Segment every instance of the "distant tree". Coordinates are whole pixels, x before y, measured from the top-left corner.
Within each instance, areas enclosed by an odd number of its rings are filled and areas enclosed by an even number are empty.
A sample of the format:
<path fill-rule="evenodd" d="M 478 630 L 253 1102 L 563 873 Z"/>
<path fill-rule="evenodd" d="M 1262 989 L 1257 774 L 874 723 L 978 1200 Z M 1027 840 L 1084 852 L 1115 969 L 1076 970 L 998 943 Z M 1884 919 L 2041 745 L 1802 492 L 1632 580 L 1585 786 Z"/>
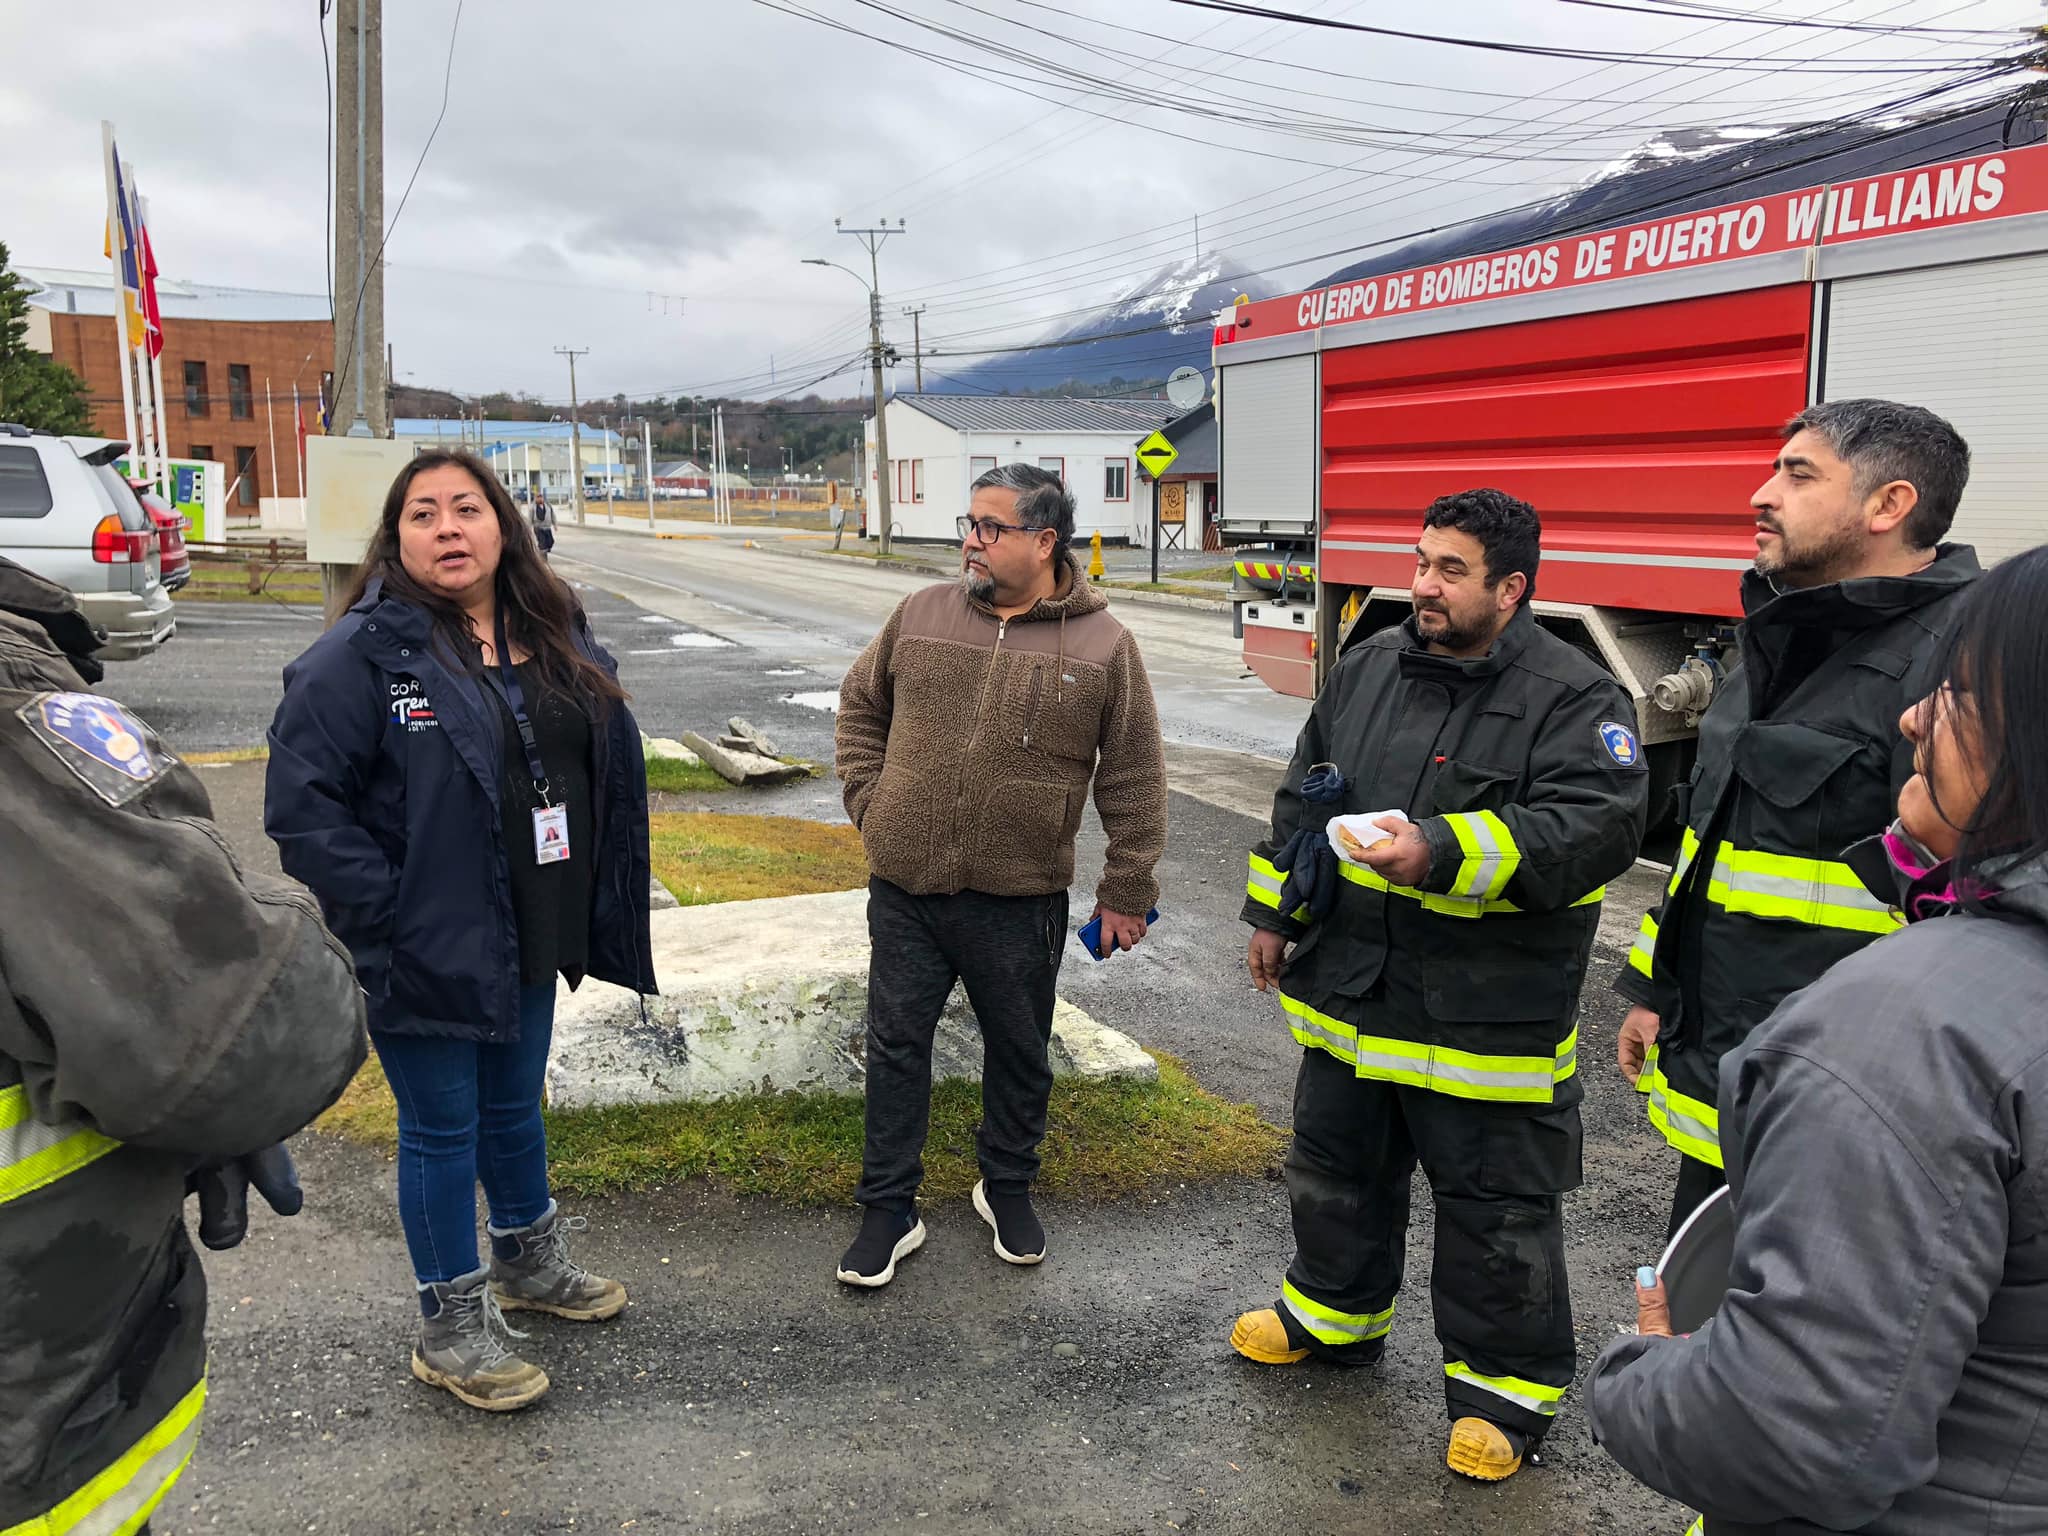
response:
<path fill-rule="evenodd" d="M 76 373 L 28 347 L 26 340 L 28 303 L 26 285 L 10 270 L 7 246 L 0 242 L 0 419 L 54 432 L 81 434 L 92 431 L 92 417 L 86 384 Z"/>

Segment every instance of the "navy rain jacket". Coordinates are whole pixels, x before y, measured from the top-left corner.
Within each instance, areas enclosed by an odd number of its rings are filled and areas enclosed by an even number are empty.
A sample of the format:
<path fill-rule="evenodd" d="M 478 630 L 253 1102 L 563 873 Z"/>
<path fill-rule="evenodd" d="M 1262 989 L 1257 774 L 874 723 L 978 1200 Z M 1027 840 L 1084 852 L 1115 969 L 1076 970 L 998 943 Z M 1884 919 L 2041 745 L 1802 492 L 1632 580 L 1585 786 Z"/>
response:
<path fill-rule="evenodd" d="M 494 686 L 449 666 L 433 651 L 431 616 L 411 602 L 382 597 L 375 581 L 361 601 L 284 671 L 284 696 L 270 729 L 265 824 L 287 872 L 313 889 L 331 929 L 352 951 L 372 1030 L 506 1043 L 518 1038 L 519 954 L 500 804 L 505 732 Z M 648 805 L 640 734 L 622 702 L 592 727 L 595 847 L 575 854 L 595 859 L 588 974 L 650 995 L 656 991 L 649 939 Z M 579 618 L 576 640 L 585 654 L 616 675 L 616 667 Z"/>

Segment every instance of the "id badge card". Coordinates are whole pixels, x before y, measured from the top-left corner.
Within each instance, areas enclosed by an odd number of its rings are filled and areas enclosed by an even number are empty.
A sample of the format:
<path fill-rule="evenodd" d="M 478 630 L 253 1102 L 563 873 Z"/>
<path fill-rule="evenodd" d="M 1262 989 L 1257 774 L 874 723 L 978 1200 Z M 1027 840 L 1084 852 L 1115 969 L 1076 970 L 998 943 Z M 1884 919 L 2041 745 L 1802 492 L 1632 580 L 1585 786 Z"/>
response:
<path fill-rule="evenodd" d="M 541 865 L 568 860 L 571 856 L 566 807 L 560 806 L 537 807 L 532 811 L 536 862 Z"/>

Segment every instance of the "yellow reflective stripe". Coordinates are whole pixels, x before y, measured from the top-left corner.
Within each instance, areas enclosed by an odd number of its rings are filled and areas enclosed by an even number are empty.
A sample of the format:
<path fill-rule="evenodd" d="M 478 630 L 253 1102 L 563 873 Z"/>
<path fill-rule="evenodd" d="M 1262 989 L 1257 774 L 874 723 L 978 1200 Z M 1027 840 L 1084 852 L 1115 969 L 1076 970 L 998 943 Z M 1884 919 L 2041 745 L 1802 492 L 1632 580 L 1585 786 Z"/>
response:
<path fill-rule="evenodd" d="M 1277 909 L 1284 876 L 1271 862 L 1255 852 L 1249 855 L 1249 867 L 1247 893 L 1249 897 L 1263 905 Z"/>
<path fill-rule="evenodd" d="M 1697 1517 L 1686 1531 L 1685 1536 L 1704 1536 L 1704 1517 Z"/>
<path fill-rule="evenodd" d="M 1484 1376 L 1462 1362 L 1454 1361 L 1445 1364 L 1444 1368 L 1447 1378 L 1460 1381 L 1501 1398 L 1529 1411 L 1548 1416 L 1554 1416 L 1567 1388 L 1548 1385 L 1510 1376 Z"/>
<path fill-rule="evenodd" d="M 1353 1314 L 1331 1308 L 1306 1296 L 1289 1281 L 1283 1283 L 1282 1300 L 1288 1310 L 1309 1334 L 1320 1342 L 1333 1346 L 1341 1346 L 1385 1337 L 1390 1331 L 1395 1311 L 1393 1303 L 1381 1312 Z"/>
<path fill-rule="evenodd" d="M 1646 913 L 1641 921 L 1638 934 L 1628 957 L 1628 966 L 1646 977 L 1654 979 L 1654 954 L 1659 931 L 1659 926 L 1653 914 Z"/>
<path fill-rule="evenodd" d="M 1653 1045 L 1637 1083 L 1638 1091 L 1648 1094 L 1647 1116 L 1673 1148 L 1717 1168 L 1724 1166 L 1718 1131 L 1718 1112 L 1715 1106 L 1674 1090 L 1662 1071 Z"/>
<path fill-rule="evenodd" d="M 1451 895 L 1486 900 L 1498 898 L 1521 861 L 1519 850 L 1506 823 L 1491 810 L 1471 813 L 1450 813 L 1443 818 L 1457 840 L 1464 857 L 1451 884 Z"/>
<path fill-rule="evenodd" d="M 1250 899 L 1277 910 L 1285 876 L 1271 862 L 1254 852 L 1249 855 L 1249 867 L 1247 894 Z M 1288 915 L 1295 921 L 1305 923 L 1311 921 L 1312 915 L 1304 904 Z"/>
<path fill-rule="evenodd" d="M 1424 892 L 1411 887 L 1392 884 L 1372 869 L 1340 860 L 1338 869 L 1344 879 L 1367 888 L 1417 901 L 1427 910 L 1443 915 L 1472 918 L 1499 913 L 1518 913 L 1525 910 L 1507 899 L 1490 899 Z M 1604 900 L 1605 886 L 1600 886 L 1570 904 L 1574 907 L 1597 905 Z"/>
<path fill-rule="evenodd" d="M 1310 1047 L 1324 1049 L 1352 1064 L 1359 1077 L 1413 1086 L 1455 1097 L 1494 1102 L 1551 1103 L 1556 1084 L 1574 1075 L 1576 1068 L 1576 1028 L 1567 1035 L 1551 1056 L 1486 1055 L 1396 1038 L 1359 1035 L 1355 1027 L 1282 992 L 1280 1001 L 1292 1020 L 1295 1038 Z"/>
<path fill-rule="evenodd" d="M 1887 934 L 1903 926 L 1902 916 L 1870 893 L 1846 863 L 1743 849 L 1724 843 L 1716 846 L 1707 899 L 1729 911 L 1753 917 L 1876 934 Z"/>
<path fill-rule="evenodd" d="M 203 1376 L 178 1405 L 122 1456 L 48 1512 L 0 1531 L 0 1536 L 132 1536 L 155 1509 L 189 1461 L 198 1441 L 199 1422 L 206 1396 L 206 1382 Z"/>
<path fill-rule="evenodd" d="M 119 1147 L 120 1143 L 76 1122 L 51 1125 L 31 1118 L 25 1089 L 17 1084 L 0 1090 L 0 1204 L 25 1196 L 85 1166 Z"/>
<path fill-rule="evenodd" d="M 1673 866 L 1672 874 L 1667 884 L 1667 894 L 1675 894 L 1698 852 L 1700 847 L 1699 840 L 1691 828 L 1687 827 L 1683 831 L 1679 855 Z"/>

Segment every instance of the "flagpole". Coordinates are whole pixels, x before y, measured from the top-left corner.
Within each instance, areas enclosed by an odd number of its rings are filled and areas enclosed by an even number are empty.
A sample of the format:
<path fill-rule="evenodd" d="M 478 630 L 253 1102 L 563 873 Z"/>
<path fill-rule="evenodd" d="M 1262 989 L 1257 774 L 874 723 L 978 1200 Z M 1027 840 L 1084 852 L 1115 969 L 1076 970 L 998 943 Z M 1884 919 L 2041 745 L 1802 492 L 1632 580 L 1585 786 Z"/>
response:
<path fill-rule="evenodd" d="M 273 495 L 277 495 L 280 484 L 278 474 L 275 435 L 275 423 L 271 381 L 266 373 L 265 381 L 266 415 L 270 453 L 270 483 Z"/>
<path fill-rule="evenodd" d="M 160 484 L 162 468 L 158 422 L 158 409 L 153 390 L 145 320 L 143 340 L 133 347 L 138 383 L 139 421 L 145 440 L 147 457 L 141 479 Z M 132 164 L 122 162 L 122 187 L 129 202 L 127 227 L 133 240 L 132 258 L 138 274 L 137 305 L 142 303 L 140 285 L 144 255 L 141 245 L 142 224 L 139 195 L 134 184 Z"/>
<path fill-rule="evenodd" d="M 129 460 L 132 469 L 139 462 L 143 451 L 138 440 L 134 383 L 130 363 L 124 298 L 125 282 L 119 245 L 122 225 L 117 190 L 116 158 L 113 126 L 109 120 L 102 120 L 102 127 L 107 213 L 107 246 L 112 261 L 115 301 L 114 307 L 123 401 L 123 433 L 129 444 Z"/>
<path fill-rule="evenodd" d="M 303 448 L 305 433 L 298 381 L 295 377 L 293 384 L 294 425 L 293 437 L 299 499 L 303 502 L 305 495 Z"/>
<path fill-rule="evenodd" d="M 168 436 L 162 376 L 162 351 L 161 318 L 159 313 L 157 343 L 149 358 L 152 394 L 156 404 L 159 431 L 158 438 L 159 492 L 167 504 L 172 501 L 172 479 L 168 458 Z M 140 198 L 145 232 L 147 227 L 148 203 L 146 198 Z M 149 260 L 154 261 L 153 240 L 146 253 Z"/>

